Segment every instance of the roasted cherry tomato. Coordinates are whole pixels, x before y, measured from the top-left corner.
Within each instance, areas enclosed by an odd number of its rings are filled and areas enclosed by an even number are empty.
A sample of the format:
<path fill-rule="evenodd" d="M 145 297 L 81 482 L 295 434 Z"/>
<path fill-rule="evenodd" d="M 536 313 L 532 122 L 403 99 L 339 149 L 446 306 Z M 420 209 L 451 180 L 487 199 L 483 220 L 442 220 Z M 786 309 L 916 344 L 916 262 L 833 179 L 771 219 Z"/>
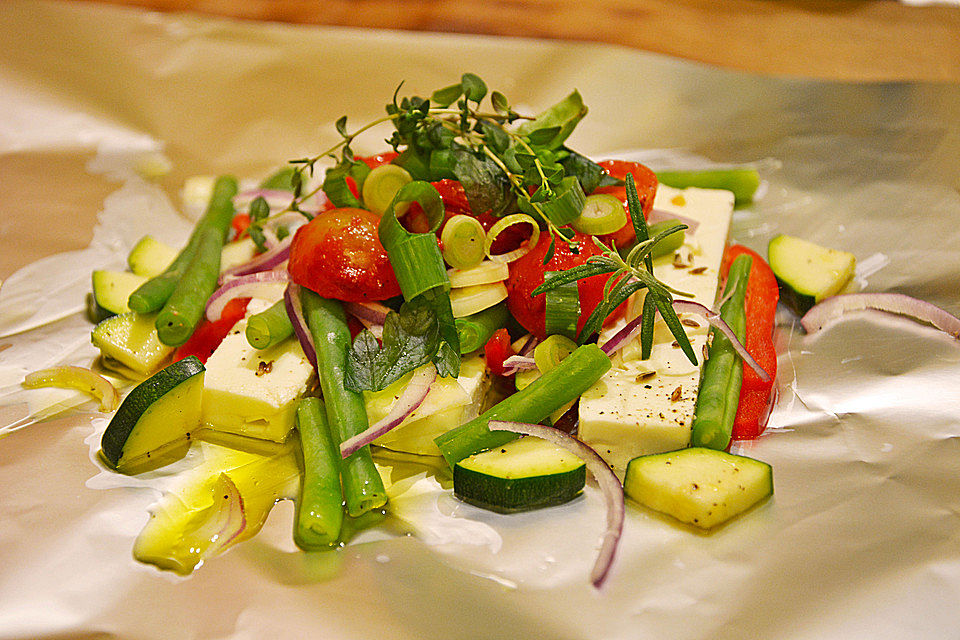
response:
<path fill-rule="evenodd" d="M 640 163 L 616 160 L 610 160 L 599 163 L 611 177 L 623 180 L 629 172 L 633 174 L 644 217 L 648 217 L 653 207 L 658 184 L 657 178 L 653 171 Z M 635 240 L 635 232 L 628 213 L 628 221 L 619 231 L 599 237 L 608 246 L 612 240 L 617 248 L 627 246 Z M 593 193 L 608 193 L 613 195 L 623 202 L 626 208 L 626 186 L 608 186 L 597 188 Z"/>
<path fill-rule="evenodd" d="M 504 365 L 504 361 L 514 354 L 509 334 L 506 328 L 500 328 L 494 332 L 484 347 L 484 356 L 488 368 L 494 375 L 503 376 L 505 371 Z"/>
<path fill-rule="evenodd" d="M 203 319 L 197 327 L 189 339 L 174 352 L 173 361 L 178 361 L 193 354 L 204 363 L 225 338 L 236 323 L 244 317 L 250 298 L 236 298 L 226 303 L 219 320 L 212 322 Z"/>
<path fill-rule="evenodd" d="M 367 210 L 350 208 L 341 208 L 319 213 L 312 221 L 298 229 L 291 244 L 288 270 L 293 281 L 314 291 L 323 297 L 355 302 L 381 300 L 399 295 L 400 289 L 386 253 L 378 237 L 379 216 Z"/>
<path fill-rule="evenodd" d="M 508 292 L 508 308 L 516 320 L 526 329 L 541 338 L 545 336 L 545 294 L 531 296 L 532 291 L 544 281 L 545 272 L 565 270 L 584 263 L 590 256 L 599 255 L 600 251 L 588 235 L 577 232 L 573 239 L 579 253 L 575 253 L 564 240 L 556 240 L 554 254 L 546 265 L 542 264 L 551 240 L 550 234 L 545 231 L 540 234 L 537 245 L 530 252 L 509 264 L 509 275 L 506 285 Z M 581 312 L 578 322 L 578 330 L 582 329 L 587 318 L 603 299 L 603 289 L 610 275 L 602 274 L 577 281 Z M 610 316 L 614 318 L 623 313 L 623 305 Z"/>

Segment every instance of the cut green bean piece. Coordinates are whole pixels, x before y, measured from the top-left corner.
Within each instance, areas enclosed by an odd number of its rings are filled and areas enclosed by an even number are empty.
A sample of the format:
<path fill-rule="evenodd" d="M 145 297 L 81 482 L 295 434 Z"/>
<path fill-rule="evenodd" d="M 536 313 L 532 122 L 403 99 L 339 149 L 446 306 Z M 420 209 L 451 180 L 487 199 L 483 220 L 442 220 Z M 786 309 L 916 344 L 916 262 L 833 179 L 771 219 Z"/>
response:
<path fill-rule="evenodd" d="M 221 176 L 215 183 L 209 204 L 205 213 L 199 221 L 186 245 L 163 273 L 147 281 L 131 294 L 128 303 L 130 309 L 142 314 L 155 312 L 161 309 L 174 292 L 180 279 L 192 262 L 203 231 L 208 228 L 216 229 L 221 235 L 221 246 L 227 235 L 234 215 L 233 198 L 237 194 L 238 187 L 236 179 L 230 176 Z"/>
<path fill-rule="evenodd" d="M 665 185 L 677 188 L 697 187 L 702 188 L 723 189 L 733 192 L 735 197 L 735 203 L 738 205 L 750 203 L 760 184 L 760 177 L 758 171 L 754 168 L 741 167 L 739 168 L 674 171 L 662 171 L 656 173 L 658 180 Z"/>
<path fill-rule="evenodd" d="M 202 318 L 207 300 L 216 289 L 220 270 L 220 259 L 223 242 L 219 230 L 213 227 L 207 227 L 202 232 L 193 259 L 177 283 L 173 292 L 157 316 L 155 324 L 160 341 L 169 346 L 180 346 L 188 340 Z"/>
<path fill-rule="evenodd" d="M 250 346 L 262 350 L 273 346 L 293 335 L 293 327 L 283 301 L 281 300 L 262 312 L 253 315 L 248 318 L 245 335 Z"/>
<path fill-rule="evenodd" d="M 337 448 L 345 440 L 366 430 L 368 422 L 363 394 L 348 390 L 344 385 L 347 352 L 351 345 L 350 334 L 342 305 L 339 301 L 322 298 L 308 290 L 302 289 L 302 304 L 305 317 L 316 347 L 317 367 L 329 425 Z M 373 462 L 369 446 L 365 446 L 341 462 L 341 481 L 348 515 L 355 516 L 383 506 L 387 500 L 383 482 Z"/>
<path fill-rule="evenodd" d="M 742 360 L 727 337 L 711 328 L 712 341 L 704 367 L 692 425 L 691 445 L 725 451 L 729 443 L 738 406 L 743 373 Z M 721 307 L 721 317 L 731 328 L 742 343 L 744 338 L 746 322 L 745 309 L 745 298 L 752 261 L 750 255 L 742 255 L 737 257 L 731 265 L 724 294 L 725 301 Z"/>
<path fill-rule="evenodd" d="M 303 458 L 303 472 L 297 508 L 297 515 L 294 532 L 294 540 L 298 547 L 307 551 L 322 549 L 338 543 L 343 522 L 343 500 L 340 482 L 340 458 L 339 449 L 334 443 L 326 417 L 326 408 L 318 398 L 304 398 L 299 403 L 296 414 L 296 424 L 300 439 Z"/>
<path fill-rule="evenodd" d="M 609 357 L 595 344 L 589 344 L 578 348 L 554 368 L 521 390 L 510 396 L 485 412 L 477 418 L 443 434 L 434 440 L 446 460 L 451 467 L 464 458 L 477 452 L 501 445 L 517 437 L 515 433 L 503 431 L 492 431 L 487 427 L 489 420 L 501 420 L 534 423 L 539 423 L 561 407 L 577 398 L 594 384 L 611 366 Z"/>
<path fill-rule="evenodd" d="M 460 337 L 460 348 L 461 354 L 471 353 L 483 347 L 497 329 L 504 326 L 507 320 L 508 313 L 506 303 L 503 302 L 471 315 L 455 319 L 456 326 Z"/>

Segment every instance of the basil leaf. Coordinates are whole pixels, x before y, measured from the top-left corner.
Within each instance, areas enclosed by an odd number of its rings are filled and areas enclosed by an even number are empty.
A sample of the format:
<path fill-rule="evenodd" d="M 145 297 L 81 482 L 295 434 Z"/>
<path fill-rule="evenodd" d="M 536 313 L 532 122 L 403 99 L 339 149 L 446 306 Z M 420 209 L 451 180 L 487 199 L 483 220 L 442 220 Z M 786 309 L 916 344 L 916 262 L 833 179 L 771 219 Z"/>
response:
<path fill-rule="evenodd" d="M 431 94 L 431 101 L 440 107 L 445 108 L 456 101 L 463 93 L 462 85 L 458 83 L 435 91 Z"/>
<path fill-rule="evenodd" d="M 495 216 L 501 216 L 513 207 L 515 200 L 509 179 L 493 161 L 487 158 L 480 159 L 465 149 L 455 150 L 457 161 L 454 172 L 464 188 L 471 210 L 478 214 L 489 211 Z"/>
<path fill-rule="evenodd" d="M 587 114 L 587 109 L 579 92 L 575 90 L 570 95 L 538 115 L 533 120 L 522 123 L 517 129 L 517 133 L 528 136 L 539 130 L 560 127 L 550 141 L 543 144 L 550 148 L 560 148 L 579 122 Z"/>
<path fill-rule="evenodd" d="M 585 156 L 571 150 L 566 149 L 569 153 L 560 163 L 564 170 L 566 175 L 576 177 L 580 183 L 583 190 L 586 194 L 590 194 L 597 188 L 601 186 L 604 176 L 609 177 L 600 165 L 594 162 Z"/>
<path fill-rule="evenodd" d="M 463 95 L 469 100 L 477 103 L 481 102 L 486 95 L 488 90 L 484 81 L 477 75 L 470 73 L 464 73 L 461 79 L 461 83 L 463 90 Z"/>

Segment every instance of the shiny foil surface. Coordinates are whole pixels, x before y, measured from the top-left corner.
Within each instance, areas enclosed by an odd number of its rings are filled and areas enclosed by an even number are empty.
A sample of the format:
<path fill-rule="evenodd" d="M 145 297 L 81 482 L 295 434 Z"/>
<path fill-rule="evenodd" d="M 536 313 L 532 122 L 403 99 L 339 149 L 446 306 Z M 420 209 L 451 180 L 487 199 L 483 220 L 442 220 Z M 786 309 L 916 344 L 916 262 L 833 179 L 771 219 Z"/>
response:
<path fill-rule="evenodd" d="M 918 84 L 840 84 L 745 75 L 624 49 L 582 44 L 245 23 L 70 3 L 9 1 L 0 10 L 0 244 L 5 267 L 0 307 L 0 638 L 244 639 L 263 638 L 495 639 L 700 638 L 948 638 L 960 631 L 960 341 L 905 318 L 858 314 L 813 336 L 804 336 L 794 316 L 782 309 L 777 333 L 779 398 L 764 436 L 733 449 L 774 465 L 774 498 L 708 535 L 631 504 L 615 567 L 601 592 L 587 582 L 604 520 L 602 496 L 592 486 L 574 503 L 507 517 L 462 505 L 422 467 L 386 465 L 393 498 L 387 520 L 336 551 L 303 554 L 291 542 L 293 503 L 278 503 L 260 534 L 210 561 L 186 579 L 134 561 L 131 548 L 152 506 L 201 451 L 169 469 L 130 479 L 107 472 L 94 455 L 108 417 L 80 395 L 59 391 L 24 391 L 19 383 L 29 371 L 59 363 L 90 365 L 96 354 L 82 310 L 92 268 L 122 268 L 129 248 L 148 231 L 166 242 L 181 243 L 191 227 L 177 193 L 187 176 L 225 172 L 257 179 L 289 159 L 316 154 L 338 140 L 332 123 L 345 113 L 354 127 L 379 116 L 401 80 L 404 94 L 426 94 L 473 71 L 524 111 L 537 111 L 578 88 L 590 110 L 569 145 L 594 157 L 633 157 L 659 168 L 756 163 L 766 184 L 762 199 L 735 212 L 731 239 L 761 251 L 777 232 L 854 252 L 862 289 L 910 294 L 960 314 L 960 86 Z M 168 161 L 170 172 L 152 183 L 137 177 L 137 168 Z M 357 145 L 358 153 L 382 149 L 376 135 Z"/>

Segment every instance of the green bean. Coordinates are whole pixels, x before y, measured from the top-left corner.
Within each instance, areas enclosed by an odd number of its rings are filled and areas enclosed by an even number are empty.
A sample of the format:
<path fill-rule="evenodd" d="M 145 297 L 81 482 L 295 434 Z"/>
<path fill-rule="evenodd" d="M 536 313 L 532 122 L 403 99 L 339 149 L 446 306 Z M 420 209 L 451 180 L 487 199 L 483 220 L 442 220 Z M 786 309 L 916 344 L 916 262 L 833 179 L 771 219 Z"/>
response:
<path fill-rule="evenodd" d="M 219 275 L 222 240 L 218 230 L 211 227 L 203 228 L 193 259 L 177 283 L 172 293 L 157 316 L 155 323 L 160 341 L 168 346 L 179 346 L 187 341 L 202 318 L 207 300 L 216 289 Z"/>
<path fill-rule="evenodd" d="M 743 373 L 742 361 L 729 339 L 715 329 L 711 329 L 712 341 L 704 367 L 692 425 L 691 445 L 721 450 L 725 450 L 729 443 L 738 406 Z M 736 258 L 730 268 L 724 294 L 725 301 L 721 307 L 721 317 L 731 328 L 740 340 L 744 340 L 746 321 L 745 308 L 745 298 L 752 261 L 751 257 L 744 254 Z"/>
<path fill-rule="evenodd" d="M 578 397 L 593 385 L 611 366 L 609 357 L 595 344 L 588 344 L 578 348 L 554 368 L 522 389 L 491 408 L 477 418 L 439 436 L 434 441 L 451 467 L 457 462 L 474 453 L 502 445 L 518 436 L 514 433 L 502 431 L 491 432 L 487 425 L 490 420 L 501 420 L 538 423 L 558 409 Z"/>
<path fill-rule="evenodd" d="M 328 419 L 336 447 L 345 440 L 366 430 L 368 423 L 363 394 L 347 390 L 344 385 L 344 375 L 347 352 L 351 344 L 345 314 L 339 301 L 322 298 L 308 290 L 302 289 L 302 305 L 307 324 L 315 344 L 317 359 L 317 367 Z M 365 446 L 341 462 L 341 481 L 348 514 L 354 517 L 386 504 L 386 494 L 381 477 L 373 462 L 369 446 Z"/>
<path fill-rule="evenodd" d="M 248 344 L 257 349 L 266 349 L 279 343 L 292 335 L 293 327 L 286 310 L 284 302 L 281 300 L 262 312 L 253 315 L 248 318 L 245 334 Z"/>
<path fill-rule="evenodd" d="M 454 319 L 460 339 L 460 353 L 464 354 L 472 352 L 483 347 L 497 329 L 504 326 L 507 319 L 508 311 L 504 302 L 474 314 Z"/>
<path fill-rule="evenodd" d="M 760 183 L 759 173 L 755 168 L 741 167 L 738 168 L 677 171 L 662 171 L 656 173 L 658 180 L 663 184 L 677 188 L 696 187 L 728 190 L 734 193 L 736 205 L 750 203 Z"/>
<path fill-rule="evenodd" d="M 197 223 L 191 236 L 186 245 L 163 273 L 147 281 L 130 295 L 127 306 L 139 313 L 151 313 L 161 309 L 173 293 L 179 281 L 193 260 L 203 231 L 208 228 L 213 228 L 219 231 L 221 236 L 221 246 L 226 236 L 233 218 L 234 210 L 232 199 L 238 188 L 236 179 L 229 176 L 221 176 L 216 182 L 205 214 Z"/>
<path fill-rule="evenodd" d="M 343 522 L 343 500 L 340 482 L 340 457 L 338 448 L 334 445 L 326 415 L 326 409 L 322 401 L 316 398 L 304 398 L 299 402 L 296 415 L 296 425 L 300 438 L 303 457 L 303 470 L 293 539 L 299 548 L 309 551 L 328 547 L 338 542 Z"/>

